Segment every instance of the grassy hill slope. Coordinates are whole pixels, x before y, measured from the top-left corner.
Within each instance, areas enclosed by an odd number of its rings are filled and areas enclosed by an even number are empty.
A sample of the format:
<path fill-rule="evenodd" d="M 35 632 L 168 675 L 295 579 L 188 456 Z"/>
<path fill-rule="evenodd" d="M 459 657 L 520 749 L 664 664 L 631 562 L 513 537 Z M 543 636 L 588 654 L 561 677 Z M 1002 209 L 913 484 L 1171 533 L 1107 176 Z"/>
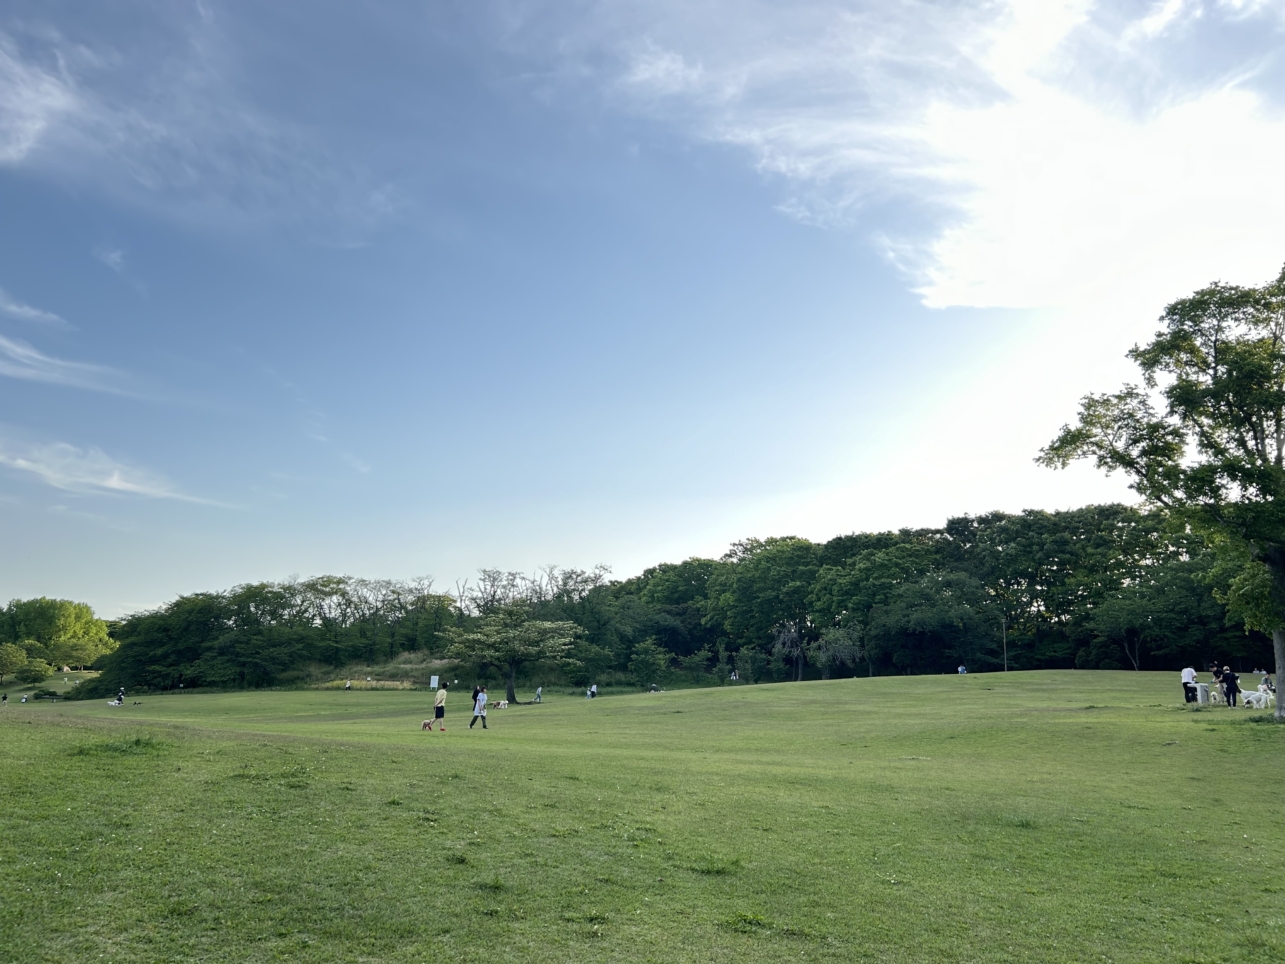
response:
<path fill-rule="evenodd" d="M 1285 861 L 1280 844 L 1285 806 L 1279 784 L 1285 730 L 1241 710 L 1185 708 L 1172 674 L 1041 672 L 941 677 L 877 678 L 550 702 L 490 713 L 491 730 L 467 730 L 467 693 L 451 694 L 446 735 L 419 731 L 432 697 L 426 692 L 262 692 L 141 698 L 141 705 L 110 709 L 101 702 L 15 705 L 0 715 L 0 959 L 19 961 L 424 961 L 434 958 L 500 961 L 1253 961 L 1285 957 Z"/>

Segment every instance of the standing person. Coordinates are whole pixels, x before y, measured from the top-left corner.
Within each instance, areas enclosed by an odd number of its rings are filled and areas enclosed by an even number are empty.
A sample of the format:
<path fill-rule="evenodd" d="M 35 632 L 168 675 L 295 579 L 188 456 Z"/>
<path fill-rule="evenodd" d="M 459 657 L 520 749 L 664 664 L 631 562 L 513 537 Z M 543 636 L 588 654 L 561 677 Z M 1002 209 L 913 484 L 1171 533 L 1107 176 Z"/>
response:
<path fill-rule="evenodd" d="M 1186 667 L 1181 672 L 1181 678 L 1184 695 L 1184 699 L 1186 703 L 1193 703 L 1197 701 L 1197 695 L 1196 684 L 1197 674 L 1193 667 Z"/>
<path fill-rule="evenodd" d="M 351 691 L 352 687 L 351 683 L 351 679 L 347 679 L 345 683 L 344 689 L 347 693 L 347 691 Z"/>
<path fill-rule="evenodd" d="M 0 707 L 7 708 L 8 697 L 6 692 L 0 698 Z"/>
<path fill-rule="evenodd" d="M 590 698 L 595 698 L 598 694 L 598 687 L 596 683 L 593 683 L 590 688 Z"/>
<path fill-rule="evenodd" d="M 537 686 L 535 694 L 534 703 L 542 703 L 542 686 Z"/>
<path fill-rule="evenodd" d="M 432 721 L 430 721 L 429 730 L 433 730 L 433 723 L 440 722 L 440 731 L 445 733 L 444 718 L 444 711 L 448 688 L 448 684 L 444 680 L 436 694 L 434 706 L 434 716 Z"/>
<path fill-rule="evenodd" d="M 484 685 L 477 688 L 474 700 L 474 708 L 473 717 L 468 726 L 471 730 L 480 717 L 483 729 L 487 729 L 486 709 L 488 698 Z"/>
<path fill-rule="evenodd" d="M 1240 690 L 1238 683 L 1239 676 L 1231 671 L 1229 666 L 1224 666 L 1222 670 L 1221 680 L 1226 701 L 1229 707 L 1236 707 L 1236 697 Z"/>

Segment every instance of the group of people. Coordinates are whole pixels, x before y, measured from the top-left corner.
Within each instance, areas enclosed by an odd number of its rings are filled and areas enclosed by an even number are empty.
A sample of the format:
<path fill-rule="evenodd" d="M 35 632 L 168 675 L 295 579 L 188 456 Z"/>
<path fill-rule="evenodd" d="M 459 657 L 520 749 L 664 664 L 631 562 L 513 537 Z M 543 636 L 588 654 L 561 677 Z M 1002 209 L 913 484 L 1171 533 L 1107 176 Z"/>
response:
<path fill-rule="evenodd" d="M 472 697 L 473 715 L 469 725 L 471 730 L 480 718 L 483 729 L 487 729 L 487 707 L 490 698 L 484 685 L 477 684 L 473 690 Z M 450 684 L 443 680 L 436 694 L 434 705 L 434 717 L 426 721 L 423 728 L 432 731 L 435 727 L 440 727 L 440 732 L 445 732 L 444 718 L 446 701 Z"/>
<path fill-rule="evenodd" d="M 1211 662 L 1209 666 L 1211 677 L 1210 689 L 1221 693 L 1225 702 L 1228 707 L 1236 707 L 1239 694 L 1242 692 L 1240 685 L 1240 676 L 1228 666 L 1219 667 L 1216 662 Z M 1197 702 L 1197 671 L 1191 666 L 1182 669 L 1181 677 L 1185 702 L 1190 703 Z M 1270 675 L 1266 670 L 1255 669 L 1252 675 L 1261 675 L 1260 689 L 1275 694 L 1275 688 Z"/>

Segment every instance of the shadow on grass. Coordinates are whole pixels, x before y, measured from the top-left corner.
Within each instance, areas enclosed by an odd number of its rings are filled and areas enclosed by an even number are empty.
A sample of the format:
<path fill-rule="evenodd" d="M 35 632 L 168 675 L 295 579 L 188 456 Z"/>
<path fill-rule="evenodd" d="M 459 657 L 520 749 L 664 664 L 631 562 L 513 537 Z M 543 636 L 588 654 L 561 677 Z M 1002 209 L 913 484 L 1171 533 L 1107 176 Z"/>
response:
<path fill-rule="evenodd" d="M 168 748 L 170 744 L 150 734 L 145 734 L 129 738 L 102 741 L 80 745 L 71 749 L 70 756 L 140 756 L 158 753 Z"/>
<path fill-rule="evenodd" d="M 688 869 L 700 874 L 714 876 L 720 876 L 729 875 L 737 872 L 741 869 L 742 861 L 740 857 L 726 858 L 706 854 L 699 857 L 692 863 L 688 865 Z"/>

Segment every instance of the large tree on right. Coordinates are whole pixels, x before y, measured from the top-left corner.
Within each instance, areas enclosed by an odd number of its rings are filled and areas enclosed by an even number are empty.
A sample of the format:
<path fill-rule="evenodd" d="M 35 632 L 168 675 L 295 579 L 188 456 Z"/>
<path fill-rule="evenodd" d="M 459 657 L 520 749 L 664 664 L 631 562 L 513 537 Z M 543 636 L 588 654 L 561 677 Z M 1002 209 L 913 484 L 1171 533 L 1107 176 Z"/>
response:
<path fill-rule="evenodd" d="M 1237 581 L 1244 587 L 1262 586 L 1256 603 L 1239 607 L 1249 620 L 1272 634 L 1277 672 L 1285 667 L 1285 269 L 1276 280 L 1258 288 L 1215 283 L 1169 305 L 1160 317 L 1163 326 L 1148 345 L 1134 347 L 1128 354 L 1141 370 L 1142 385 L 1126 385 L 1115 394 L 1085 396 L 1077 425 L 1067 425 L 1036 461 L 1060 469 L 1076 459 L 1092 458 L 1101 470 L 1126 472 L 1135 490 L 1150 504 L 1168 509 L 1174 519 L 1210 536 L 1232 556 L 1243 556 L 1249 564 Z M 1285 706 L 1277 701 L 1276 719 L 1285 721 Z"/>

